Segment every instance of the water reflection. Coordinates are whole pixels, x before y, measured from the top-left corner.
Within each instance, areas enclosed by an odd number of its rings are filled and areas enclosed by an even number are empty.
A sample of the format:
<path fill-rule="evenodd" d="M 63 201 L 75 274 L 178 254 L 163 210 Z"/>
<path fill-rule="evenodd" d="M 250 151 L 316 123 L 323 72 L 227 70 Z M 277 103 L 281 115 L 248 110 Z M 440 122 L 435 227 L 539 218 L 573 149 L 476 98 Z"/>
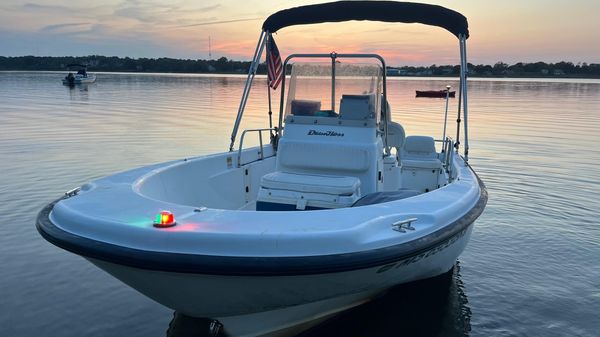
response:
<path fill-rule="evenodd" d="M 191 317 L 174 311 L 173 318 L 169 324 L 166 334 L 167 337 L 198 337 L 207 336 L 214 337 L 227 336 L 222 327 L 218 322 L 208 319 Z"/>
<path fill-rule="evenodd" d="M 342 313 L 327 321 L 300 334 L 299 337 L 342 336 L 441 336 L 469 336 L 471 329 L 471 311 L 460 274 L 460 266 L 458 261 L 453 271 L 438 277 L 395 287 L 383 296 L 373 301 Z M 167 337 L 216 336 L 226 336 L 223 329 L 211 329 L 211 321 L 207 319 L 194 318 L 175 312 L 167 331 Z"/>
<path fill-rule="evenodd" d="M 405 286 L 383 298 L 381 303 L 358 308 L 310 331 L 307 335 L 345 335 L 337 332 L 354 330 L 347 335 L 466 335 L 472 327 L 474 335 L 491 335 L 598 336 L 600 304 L 600 230 L 597 192 L 600 188 L 600 152 L 598 132 L 600 125 L 600 80 L 552 80 L 478 79 L 470 82 L 471 161 L 493 196 L 476 225 L 476 231 L 461 258 L 463 262 L 462 278 L 468 284 L 469 306 L 476 314 L 471 319 L 459 277 L 453 280 L 444 300 L 431 300 L 440 287 Z M 51 245 L 41 238 L 32 224 L 39 209 L 65 191 L 93 179 L 151 163 L 226 151 L 246 76 L 166 74 L 98 74 L 98 82 L 89 86 L 88 91 L 72 90 L 60 83 L 63 72 L 0 72 L 0 177 L 2 232 L 0 236 L 0 304 L 0 336 L 149 336 L 165 334 L 171 311 L 155 303 L 82 260 Z M 452 79 L 411 79 L 395 77 L 388 79 L 388 95 L 394 120 L 403 124 L 408 135 L 443 134 L 444 100 L 415 99 L 415 89 L 458 86 Z M 249 99 L 241 130 L 268 126 L 265 76 L 258 76 Z M 450 101 L 449 120 L 456 118 L 457 99 Z M 248 139 L 248 144 L 257 145 L 258 137 Z"/>
<path fill-rule="evenodd" d="M 460 266 L 458 261 L 453 271 L 438 277 L 398 286 L 380 298 L 346 312 L 300 335 L 302 337 L 335 336 L 376 336 L 380 337 L 391 336 L 469 336 L 471 329 L 471 314 L 460 273 Z"/>
<path fill-rule="evenodd" d="M 83 84 L 74 84 L 66 85 L 64 86 L 68 88 L 71 101 L 88 101 L 89 99 L 89 85 L 90 84 L 87 83 Z"/>

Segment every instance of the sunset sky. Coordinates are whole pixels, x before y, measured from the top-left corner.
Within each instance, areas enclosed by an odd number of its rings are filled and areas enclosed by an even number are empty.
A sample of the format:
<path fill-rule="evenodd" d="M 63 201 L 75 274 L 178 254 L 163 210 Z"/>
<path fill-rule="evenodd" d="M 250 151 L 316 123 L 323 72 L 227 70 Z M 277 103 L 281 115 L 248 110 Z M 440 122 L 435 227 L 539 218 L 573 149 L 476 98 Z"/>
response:
<path fill-rule="evenodd" d="M 277 10 L 324 1 L 293 0 L 287 1 L 264 0 L 258 1 L 136 0 L 75 1 L 55 0 L 3 0 L 0 4 L 0 56 L 36 55 L 41 56 L 79 56 L 95 54 L 108 56 L 196 58 L 208 59 L 208 40 L 210 35 L 213 59 L 223 56 L 231 59 L 248 60 L 253 52 L 263 20 Z M 476 64 L 491 64 L 501 61 L 508 63 L 541 61 L 548 62 L 562 61 L 600 63 L 600 0 L 513 0 L 493 1 L 457 0 L 426 1 L 459 11 L 469 19 L 471 37 L 468 41 L 469 61 Z M 349 22 L 341 24 L 326 24 L 298 26 L 283 29 L 275 36 L 283 56 L 293 52 L 374 52 L 384 55 L 390 65 L 456 64 L 458 49 L 455 37 L 441 28 L 412 24 L 400 24 L 373 22 Z"/>

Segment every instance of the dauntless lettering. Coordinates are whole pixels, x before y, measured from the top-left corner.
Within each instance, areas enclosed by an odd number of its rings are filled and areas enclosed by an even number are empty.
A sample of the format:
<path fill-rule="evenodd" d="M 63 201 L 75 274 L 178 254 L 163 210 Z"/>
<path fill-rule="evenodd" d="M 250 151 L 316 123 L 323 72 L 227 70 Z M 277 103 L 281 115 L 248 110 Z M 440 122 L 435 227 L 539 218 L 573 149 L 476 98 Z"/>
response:
<path fill-rule="evenodd" d="M 339 133 L 335 131 L 330 130 L 326 131 L 309 130 L 307 134 L 308 135 L 330 136 L 344 137 L 344 133 Z"/>

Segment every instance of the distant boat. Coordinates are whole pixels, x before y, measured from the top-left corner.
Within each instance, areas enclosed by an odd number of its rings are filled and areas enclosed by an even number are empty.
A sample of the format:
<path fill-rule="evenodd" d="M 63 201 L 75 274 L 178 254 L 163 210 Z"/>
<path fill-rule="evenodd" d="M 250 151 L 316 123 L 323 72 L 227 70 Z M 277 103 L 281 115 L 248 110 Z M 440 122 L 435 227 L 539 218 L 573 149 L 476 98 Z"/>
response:
<path fill-rule="evenodd" d="M 445 98 L 447 94 L 447 90 L 434 90 L 422 91 L 416 90 L 416 97 L 424 97 L 441 98 Z M 450 91 L 449 93 L 449 97 L 455 97 L 455 91 Z"/>
<path fill-rule="evenodd" d="M 69 64 L 66 68 L 76 68 L 77 70 L 76 74 L 70 71 L 67 76 L 62 79 L 62 84 L 72 86 L 76 84 L 80 84 L 91 83 L 95 82 L 96 78 L 94 74 L 87 73 L 87 65 L 81 64 Z"/>

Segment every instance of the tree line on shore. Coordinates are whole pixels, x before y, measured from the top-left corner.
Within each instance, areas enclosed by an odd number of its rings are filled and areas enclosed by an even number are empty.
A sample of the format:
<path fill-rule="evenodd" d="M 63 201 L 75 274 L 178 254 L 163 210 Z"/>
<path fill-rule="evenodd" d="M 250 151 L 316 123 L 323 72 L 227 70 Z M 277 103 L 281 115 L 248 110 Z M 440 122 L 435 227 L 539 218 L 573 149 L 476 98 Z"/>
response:
<path fill-rule="evenodd" d="M 230 60 L 224 57 L 215 60 L 160 58 L 148 58 L 110 57 L 94 55 L 81 57 L 51 57 L 29 56 L 8 57 L 0 56 L 0 70 L 43 71 L 64 71 L 69 64 L 86 64 L 90 71 L 125 72 L 160 72 L 183 73 L 215 73 L 242 74 L 248 71 L 250 62 Z M 600 63 L 575 63 L 563 61 L 556 63 L 547 63 L 543 62 L 525 63 L 521 62 L 510 65 L 503 62 L 498 62 L 493 65 L 474 65 L 469 63 L 469 74 L 473 77 L 571 77 L 600 78 Z M 388 67 L 387 74 L 391 76 L 459 76 L 459 65 L 433 65 L 429 66 L 408 66 Z M 265 64 L 261 64 L 258 69 L 258 73 L 265 74 L 266 70 Z"/>

